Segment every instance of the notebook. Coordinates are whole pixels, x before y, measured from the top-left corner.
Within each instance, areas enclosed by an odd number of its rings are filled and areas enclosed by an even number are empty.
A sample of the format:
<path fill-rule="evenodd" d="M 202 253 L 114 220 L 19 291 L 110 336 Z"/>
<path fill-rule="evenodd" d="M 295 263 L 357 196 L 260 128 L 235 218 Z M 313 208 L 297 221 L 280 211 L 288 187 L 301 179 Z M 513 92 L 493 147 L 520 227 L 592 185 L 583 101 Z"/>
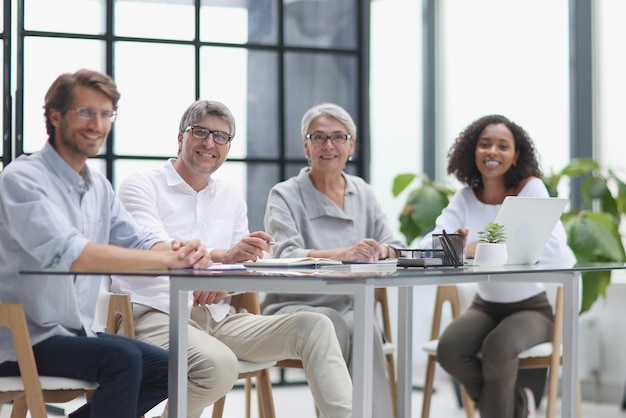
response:
<path fill-rule="evenodd" d="M 304 257 L 302 258 L 279 258 L 259 259 L 253 262 L 244 262 L 243 265 L 248 268 L 267 267 L 273 268 L 280 267 L 316 267 L 326 265 L 342 265 L 341 261 L 324 258 Z"/>
<path fill-rule="evenodd" d="M 494 221 L 505 226 L 507 239 L 506 243 L 508 256 L 507 264 L 532 264 L 536 263 L 549 237 L 554 229 L 568 202 L 566 198 L 552 198 L 507 196 L 504 201 Z"/>

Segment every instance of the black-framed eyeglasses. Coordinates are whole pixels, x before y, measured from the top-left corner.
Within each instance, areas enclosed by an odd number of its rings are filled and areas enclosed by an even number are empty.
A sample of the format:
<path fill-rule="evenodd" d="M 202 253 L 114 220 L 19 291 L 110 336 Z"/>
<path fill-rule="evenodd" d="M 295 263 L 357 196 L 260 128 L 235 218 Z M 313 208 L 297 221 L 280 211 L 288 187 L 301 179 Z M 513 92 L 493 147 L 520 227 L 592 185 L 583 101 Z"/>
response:
<path fill-rule="evenodd" d="M 86 120 L 91 120 L 97 116 L 98 114 L 103 120 L 107 120 L 111 122 L 114 122 L 117 116 L 117 112 L 113 110 L 99 110 L 84 106 L 70 108 L 68 109 L 76 112 L 79 118 Z"/>
<path fill-rule="evenodd" d="M 213 130 L 200 126 L 196 125 L 192 125 L 187 127 L 184 131 L 185 132 L 191 131 L 191 134 L 194 138 L 202 140 L 206 140 L 211 133 L 213 136 L 213 140 L 216 144 L 221 145 L 225 145 L 232 140 L 232 135 L 229 134 L 223 131 Z"/>
<path fill-rule="evenodd" d="M 325 143 L 329 139 L 335 144 L 342 144 L 349 140 L 353 138 L 350 134 L 336 133 L 330 135 L 326 135 L 318 132 L 313 132 L 315 133 L 310 133 L 306 135 L 306 139 L 310 140 L 312 143 L 320 145 Z"/>

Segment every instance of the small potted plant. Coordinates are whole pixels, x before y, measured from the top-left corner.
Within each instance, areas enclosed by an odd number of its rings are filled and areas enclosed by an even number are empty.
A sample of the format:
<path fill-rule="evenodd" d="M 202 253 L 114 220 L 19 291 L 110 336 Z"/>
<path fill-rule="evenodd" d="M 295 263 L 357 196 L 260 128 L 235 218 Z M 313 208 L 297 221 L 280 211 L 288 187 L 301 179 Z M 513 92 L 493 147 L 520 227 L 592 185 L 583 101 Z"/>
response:
<path fill-rule="evenodd" d="M 508 258 L 506 246 L 506 234 L 504 226 L 493 222 L 488 222 L 482 230 L 478 232 L 479 240 L 476 249 L 473 263 L 482 266 L 501 266 L 505 264 Z"/>

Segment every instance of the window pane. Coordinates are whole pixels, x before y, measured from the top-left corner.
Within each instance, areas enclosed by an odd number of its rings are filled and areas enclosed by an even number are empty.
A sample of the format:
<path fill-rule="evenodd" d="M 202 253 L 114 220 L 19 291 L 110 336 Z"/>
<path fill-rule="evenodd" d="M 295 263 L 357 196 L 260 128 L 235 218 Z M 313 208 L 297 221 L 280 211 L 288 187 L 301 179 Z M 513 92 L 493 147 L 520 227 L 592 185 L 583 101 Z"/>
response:
<path fill-rule="evenodd" d="M 251 231 L 264 230 L 263 223 L 263 218 L 265 213 L 267 198 L 269 191 L 274 185 L 280 181 L 280 173 L 278 164 L 237 163 L 226 164 L 215 173 L 232 183 L 231 179 L 242 180 L 238 186 L 243 191 L 246 198 L 248 207 L 249 229 Z"/>
<path fill-rule="evenodd" d="M 231 111 L 236 119 L 237 132 L 231 146 L 230 157 L 243 158 L 247 156 L 264 157 L 278 157 L 277 112 L 277 55 L 271 52 L 256 52 L 240 48 L 204 47 L 201 51 L 201 95 L 202 99 L 222 101 Z M 217 66 L 216 63 L 225 63 Z"/>
<path fill-rule="evenodd" d="M 90 170 L 93 170 L 102 174 L 102 175 L 106 175 L 106 167 L 105 162 L 103 159 L 97 158 L 89 158 L 87 161 L 87 165 L 89 166 Z"/>
<path fill-rule="evenodd" d="M 285 18 L 284 26 L 285 34 L 285 43 L 289 45 L 310 46 L 337 48 L 352 48 L 356 46 L 356 36 L 358 23 L 355 0 L 283 0 L 284 4 Z"/>
<path fill-rule="evenodd" d="M 2 171 L 3 167 L 4 143 L 5 139 L 0 139 L 0 171 Z M 4 116 L 0 116 L 0 132 L 4 133 Z M 4 80 L 4 65 L 0 70 L 0 80 Z M 0 56 L 4 56 L 4 42 L 0 47 Z M 8 97 L 11 93 L 8 91 L 3 91 L 3 97 Z M 0 10 L 0 22 L 2 22 L 2 13 Z M 9 136 L 8 139 L 10 141 L 13 139 Z"/>
<path fill-rule="evenodd" d="M 163 166 L 166 162 L 165 158 L 164 160 L 116 160 L 114 163 L 114 167 L 115 177 L 113 182 L 115 191 L 118 191 L 121 184 L 124 180 L 136 173 L 142 173 L 157 169 Z"/>
<path fill-rule="evenodd" d="M 115 0 L 115 35 L 133 37 L 190 40 L 194 39 L 195 14 L 193 4 L 195 0 L 178 0 L 174 2 L 167 2 L 154 0 L 150 1 L 124 0 Z"/>
<path fill-rule="evenodd" d="M 398 217 L 405 202 L 406 192 L 402 197 L 394 198 L 391 192 L 394 177 L 398 174 L 422 172 L 422 103 L 421 76 L 422 28 L 421 24 L 422 4 L 413 0 L 395 0 L 371 2 L 370 109 L 371 142 L 370 147 L 371 157 L 370 182 L 383 209 L 394 231 L 399 231 Z M 403 40 L 400 46 L 389 48 L 400 40 Z"/>
<path fill-rule="evenodd" d="M 349 112 L 358 127 L 359 125 L 357 110 L 357 82 L 358 78 L 356 58 L 330 54 L 288 53 L 285 56 L 285 79 L 286 109 L 285 124 L 287 156 L 292 158 L 303 156 L 302 136 L 300 130 L 301 118 L 309 108 L 320 103 L 329 102 L 335 103 L 341 106 Z"/>
<path fill-rule="evenodd" d="M 102 34 L 105 30 L 105 8 L 106 0 L 83 0 L 79 1 L 73 0 L 29 0 L 24 2 L 24 25 L 27 30 L 33 30 L 49 32 L 77 33 L 92 34 Z"/>
<path fill-rule="evenodd" d="M 61 73 L 74 72 L 82 68 L 88 68 L 104 72 L 104 45 L 103 41 L 53 38 L 24 38 L 24 125 L 23 129 L 24 137 L 24 152 L 31 153 L 39 150 L 47 140 L 47 136 L 43 114 L 44 96 L 52 83 Z M 47 53 L 55 50 L 54 54 Z"/>
<path fill-rule="evenodd" d="M 534 141 L 541 159 L 541 166 L 545 173 L 562 168 L 569 160 L 569 57 L 568 34 L 568 2 L 564 0 L 546 2 L 542 0 L 519 0 L 503 2 L 494 2 L 490 0 L 443 0 L 439 2 L 441 27 L 438 51 L 440 57 L 441 99 L 439 108 L 440 124 L 438 171 L 440 177 L 445 177 L 446 155 L 449 148 L 462 129 L 481 116 L 494 113 L 503 114 L 523 127 Z"/>
<path fill-rule="evenodd" d="M 200 12 L 200 39 L 204 42 L 217 42 L 245 44 L 249 42 L 256 43 L 275 43 L 277 39 L 277 27 L 276 23 L 277 15 L 277 0 L 257 0 L 253 1 L 237 0 L 203 0 Z"/>
<path fill-rule="evenodd" d="M 122 95 L 119 108 L 119 115 L 115 123 L 115 153 L 125 155 L 174 156 L 177 152 L 177 138 L 179 122 L 184 110 L 195 100 L 194 48 L 189 46 L 121 42 L 115 48 L 116 70 L 115 79 Z"/>
<path fill-rule="evenodd" d="M 624 110 L 623 100 L 626 95 L 626 53 L 620 40 L 626 38 L 626 28 L 623 23 L 626 18 L 626 3 L 622 0 L 604 0 L 600 2 L 595 2 L 596 12 L 596 19 L 595 28 L 597 36 L 597 50 L 596 54 L 597 60 L 595 81 L 596 95 L 596 106 L 595 113 L 597 124 L 599 159 L 604 168 L 623 170 L 626 147 L 623 130 Z M 618 174 L 624 178 L 622 173 Z"/>

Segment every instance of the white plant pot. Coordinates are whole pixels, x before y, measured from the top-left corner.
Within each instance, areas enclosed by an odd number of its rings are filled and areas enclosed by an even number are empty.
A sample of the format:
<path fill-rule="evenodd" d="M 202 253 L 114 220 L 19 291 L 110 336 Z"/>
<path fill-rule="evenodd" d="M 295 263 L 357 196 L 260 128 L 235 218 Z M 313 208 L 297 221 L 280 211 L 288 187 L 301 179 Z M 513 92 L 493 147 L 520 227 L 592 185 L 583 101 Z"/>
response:
<path fill-rule="evenodd" d="M 508 256 L 506 244 L 502 243 L 478 243 L 475 252 L 473 264 L 481 266 L 494 266 L 492 267 L 502 266 L 506 263 Z"/>

